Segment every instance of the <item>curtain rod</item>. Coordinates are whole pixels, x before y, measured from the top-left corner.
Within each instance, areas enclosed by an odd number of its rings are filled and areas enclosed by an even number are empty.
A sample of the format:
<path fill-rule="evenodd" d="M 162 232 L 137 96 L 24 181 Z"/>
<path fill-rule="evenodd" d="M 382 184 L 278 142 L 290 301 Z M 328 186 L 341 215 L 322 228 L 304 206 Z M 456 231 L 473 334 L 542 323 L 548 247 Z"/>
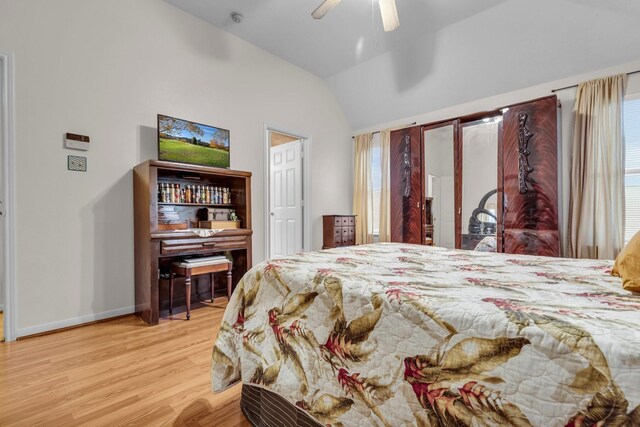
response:
<path fill-rule="evenodd" d="M 576 87 L 580 86 L 577 84 L 574 85 L 568 86 L 557 89 L 554 89 L 550 92 L 554 93 L 568 89 L 576 88 Z M 635 70 L 637 71 L 634 71 L 626 73 L 628 76 L 631 75 L 635 74 L 640 73 L 640 70 Z"/>
<path fill-rule="evenodd" d="M 417 123 L 418 122 L 413 122 L 399 127 L 393 128 L 391 128 L 391 130 L 395 130 L 402 129 L 407 127 L 416 125 Z M 371 135 L 376 134 L 382 132 L 380 131 L 375 131 L 370 133 L 373 134 Z M 352 139 L 355 139 L 355 136 L 352 136 Z"/>

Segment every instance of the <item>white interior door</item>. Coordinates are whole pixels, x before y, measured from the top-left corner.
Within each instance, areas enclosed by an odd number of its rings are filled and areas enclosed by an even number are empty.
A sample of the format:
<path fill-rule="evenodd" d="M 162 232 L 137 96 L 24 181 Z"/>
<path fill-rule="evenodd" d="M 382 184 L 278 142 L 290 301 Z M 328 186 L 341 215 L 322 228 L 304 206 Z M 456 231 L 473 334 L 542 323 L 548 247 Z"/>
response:
<path fill-rule="evenodd" d="M 270 193 L 269 197 L 270 209 L 270 257 L 275 257 L 291 255 L 302 251 L 302 221 L 303 215 L 302 196 L 302 141 L 298 140 L 270 148 Z"/>

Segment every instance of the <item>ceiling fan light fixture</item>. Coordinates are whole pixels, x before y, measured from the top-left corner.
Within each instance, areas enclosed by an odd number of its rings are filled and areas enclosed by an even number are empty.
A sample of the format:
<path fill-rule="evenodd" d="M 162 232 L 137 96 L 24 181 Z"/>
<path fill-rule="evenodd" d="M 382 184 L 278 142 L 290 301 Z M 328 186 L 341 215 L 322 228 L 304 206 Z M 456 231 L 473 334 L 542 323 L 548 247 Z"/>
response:
<path fill-rule="evenodd" d="M 341 0 L 326 0 L 319 6 L 311 14 L 314 19 L 320 19 L 327 13 L 341 2 Z"/>
<path fill-rule="evenodd" d="M 389 32 L 394 30 L 399 27 L 399 20 L 397 12 L 395 0 L 379 0 L 379 6 L 382 18 L 383 26 L 385 32 Z"/>

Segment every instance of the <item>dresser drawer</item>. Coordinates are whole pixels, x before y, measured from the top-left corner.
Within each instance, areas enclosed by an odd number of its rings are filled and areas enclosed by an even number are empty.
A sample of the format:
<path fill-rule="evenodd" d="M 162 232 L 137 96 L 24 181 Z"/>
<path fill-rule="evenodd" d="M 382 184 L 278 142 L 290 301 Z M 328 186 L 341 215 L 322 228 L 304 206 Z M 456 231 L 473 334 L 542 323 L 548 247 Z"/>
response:
<path fill-rule="evenodd" d="M 176 254 L 181 253 L 199 253 L 230 250 L 233 249 L 246 249 L 246 236 L 229 236 L 225 237 L 196 238 L 190 239 L 181 239 L 161 240 L 160 251 L 162 255 Z"/>
<path fill-rule="evenodd" d="M 342 243 L 341 241 L 342 246 L 348 246 L 355 245 L 355 236 L 353 235 L 345 234 L 344 236 L 343 234 Z"/>
<path fill-rule="evenodd" d="M 337 227 L 341 227 L 342 225 L 342 217 L 338 216 L 334 217 L 334 226 Z"/>
<path fill-rule="evenodd" d="M 348 225 L 351 226 L 355 226 L 355 217 L 348 217 Z"/>

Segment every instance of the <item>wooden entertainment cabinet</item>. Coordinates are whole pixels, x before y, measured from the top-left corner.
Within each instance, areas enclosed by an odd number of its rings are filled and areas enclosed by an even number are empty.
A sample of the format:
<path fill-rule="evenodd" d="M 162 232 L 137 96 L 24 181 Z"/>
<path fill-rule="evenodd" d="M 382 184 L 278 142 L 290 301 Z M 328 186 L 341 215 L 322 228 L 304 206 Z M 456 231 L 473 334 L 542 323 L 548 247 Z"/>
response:
<path fill-rule="evenodd" d="M 135 251 L 135 294 L 136 314 L 145 322 L 151 325 L 159 324 L 160 311 L 169 308 L 169 282 L 160 276 L 167 274 L 173 261 L 185 257 L 224 254 L 232 258 L 233 266 L 233 286 L 237 283 L 252 265 L 251 190 L 251 173 L 247 172 L 161 161 L 150 160 L 134 167 L 134 229 Z M 201 203 L 171 203 L 182 219 L 188 221 L 191 227 L 197 227 L 197 212 L 204 207 L 218 207 L 233 208 L 241 221 L 240 228 L 220 231 L 209 237 L 202 237 L 190 230 L 158 230 L 158 184 L 164 182 L 186 185 L 220 186 L 231 189 L 230 204 L 220 205 Z M 174 305 L 184 305 L 188 296 L 192 302 L 211 298 L 211 288 L 209 279 L 206 275 L 194 281 L 195 295 L 185 296 L 183 286 L 176 286 Z M 226 278 L 221 276 L 214 281 L 226 295 Z"/>

